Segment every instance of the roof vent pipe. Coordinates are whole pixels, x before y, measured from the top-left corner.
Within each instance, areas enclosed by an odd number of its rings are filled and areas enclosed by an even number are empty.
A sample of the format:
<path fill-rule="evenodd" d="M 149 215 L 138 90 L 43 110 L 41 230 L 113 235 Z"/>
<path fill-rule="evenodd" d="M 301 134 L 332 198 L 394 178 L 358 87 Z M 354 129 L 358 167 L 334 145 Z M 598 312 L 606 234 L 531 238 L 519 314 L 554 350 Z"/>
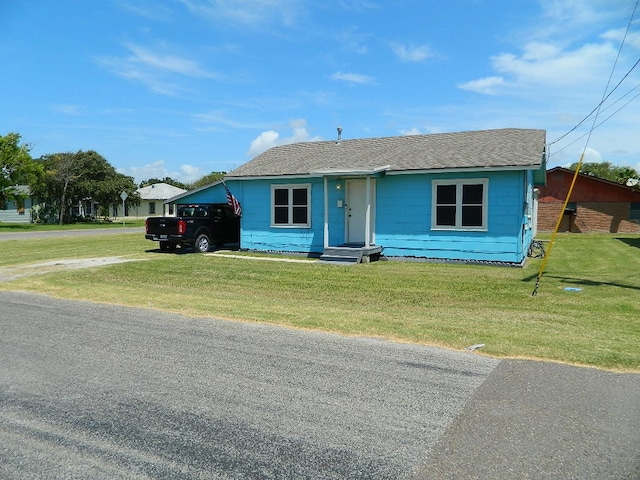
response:
<path fill-rule="evenodd" d="M 337 143 L 340 143 L 341 141 L 341 135 L 343 130 L 342 127 L 337 127 Z"/>

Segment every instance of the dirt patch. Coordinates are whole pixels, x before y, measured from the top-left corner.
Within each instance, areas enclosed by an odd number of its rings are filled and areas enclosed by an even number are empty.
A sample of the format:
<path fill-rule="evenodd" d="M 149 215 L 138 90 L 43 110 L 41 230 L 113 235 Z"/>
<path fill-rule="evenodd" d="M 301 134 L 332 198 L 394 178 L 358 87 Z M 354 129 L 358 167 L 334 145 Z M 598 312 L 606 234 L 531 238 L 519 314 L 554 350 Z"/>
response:
<path fill-rule="evenodd" d="M 0 268 L 0 282 L 9 281 L 22 277 L 67 270 L 96 267 L 121 263 L 135 261 L 135 259 L 126 259 L 122 257 L 101 257 L 97 258 L 71 259 L 56 260 L 39 263 L 13 266 Z"/>

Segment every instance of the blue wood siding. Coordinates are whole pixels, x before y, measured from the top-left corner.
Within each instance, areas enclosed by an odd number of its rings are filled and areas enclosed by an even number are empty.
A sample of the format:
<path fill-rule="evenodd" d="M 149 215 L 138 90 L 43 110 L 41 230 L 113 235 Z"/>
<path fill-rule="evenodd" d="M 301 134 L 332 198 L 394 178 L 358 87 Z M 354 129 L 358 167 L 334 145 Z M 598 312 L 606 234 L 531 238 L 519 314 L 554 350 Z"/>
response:
<path fill-rule="evenodd" d="M 243 215 L 241 223 L 241 248 L 260 250 L 270 250 L 290 252 L 321 253 L 323 249 L 324 221 L 324 186 L 322 179 L 301 179 L 297 180 L 260 180 L 233 182 L 241 187 L 236 189 L 241 192 L 242 199 L 232 190 L 243 206 Z M 310 228 L 286 227 L 271 227 L 271 185 L 285 185 L 299 184 L 304 185 L 311 184 Z M 230 188 L 232 183 L 227 183 Z"/>
<path fill-rule="evenodd" d="M 447 260 L 463 260 L 519 263 L 524 259 L 533 234 L 527 215 L 530 211 L 527 206 L 533 202 L 533 173 L 525 171 L 505 171 L 480 174 L 416 174 L 382 176 L 376 179 L 375 243 L 384 247 L 383 254 L 389 257 L 416 257 Z M 315 253 L 322 253 L 324 246 L 324 180 L 320 178 L 253 180 L 237 180 L 226 182 L 231 191 L 242 204 L 243 212 L 241 223 L 241 248 L 253 250 Z M 488 179 L 487 231 L 458 231 L 432 230 L 432 180 L 472 179 L 475 178 Z M 289 185 L 296 184 L 311 185 L 311 228 L 271 227 L 271 186 L 275 184 Z M 329 225 L 329 245 L 340 245 L 345 239 L 344 179 L 329 178 L 327 182 Z M 217 185 L 181 199 L 176 203 L 227 202 L 223 185 Z M 336 183 L 341 183 L 342 189 L 336 189 Z M 337 206 L 340 199 L 343 207 Z"/>
<path fill-rule="evenodd" d="M 227 203 L 226 194 L 223 184 L 218 184 L 213 186 L 193 193 L 188 195 L 184 196 L 175 202 L 177 204 L 186 204 L 209 203 Z M 227 183 L 230 190 L 237 199 L 241 201 L 238 192 L 232 187 L 231 183 Z"/>
<path fill-rule="evenodd" d="M 483 175 L 472 174 L 410 175 L 389 176 L 377 181 L 376 243 L 384 247 L 385 256 L 401 256 L 422 257 L 445 260 L 450 259 L 507 262 L 521 262 L 524 256 L 523 220 L 525 216 L 525 178 L 530 176 L 524 172 L 489 172 Z M 451 180 L 469 178 L 488 178 L 487 231 L 432 230 L 432 205 L 432 180 Z"/>

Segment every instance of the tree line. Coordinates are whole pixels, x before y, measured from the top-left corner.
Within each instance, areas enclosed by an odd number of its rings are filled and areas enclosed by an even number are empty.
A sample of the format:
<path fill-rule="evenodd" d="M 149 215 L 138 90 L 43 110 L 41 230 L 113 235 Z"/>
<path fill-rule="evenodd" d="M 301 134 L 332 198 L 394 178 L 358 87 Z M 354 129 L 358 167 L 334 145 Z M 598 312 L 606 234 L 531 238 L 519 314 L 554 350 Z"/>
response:
<path fill-rule="evenodd" d="M 625 184 L 630 179 L 636 179 L 640 178 L 640 173 L 631 167 L 625 166 L 618 166 L 614 165 L 609 162 L 586 162 L 581 165 L 580 172 L 581 173 L 620 184 Z M 578 161 L 569 166 L 569 169 L 575 171 L 578 166 Z"/>
<path fill-rule="evenodd" d="M 34 212 L 35 220 L 43 222 L 69 223 L 76 220 L 73 215 L 73 207 L 88 199 L 99 206 L 98 216 L 108 217 L 110 206 L 120 204 L 122 191 L 127 193 L 126 206 L 135 206 L 140 204 L 140 197 L 136 191 L 138 187 L 133 178 L 117 172 L 113 166 L 101 155 L 93 150 L 50 154 L 46 154 L 37 159 L 31 158 L 31 146 L 22 142 L 20 134 L 10 133 L 0 137 L 0 166 L 2 170 L 0 177 L 0 209 L 5 209 L 8 201 L 12 201 L 20 208 L 27 195 L 17 186 L 28 185 L 30 196 L 37 199 L 38 205 Z M 166 177 L 162 179 L 150 179 L 140 183 L 140 187 L 163 182 L 188 190 L 206 185 L 222 178 L 226 172 L 214 172 L 191 184 L 185 184 Z"/>
<path fill-rule="evenodd" d="M 5 209 L 7 202 L 12 201 L 19 207 L 26 197 L 24 192 L 16 186 L 28 184 L 31 196 L 37 199 L 36 221 L 66 223 L 73 221 L 72 208 L 84 200 L 90 200 L 100 206 L 99 216 L 108 217 L 110 205 L 118 205 L 121 201 L 120 196 L 123 191 L 127 194 L 126 205 L 135 206 L 140 204 L 140 197 L 136 191 L 138 187 L 142 187 L 158 183 L 166 183 L 188 190 L 201 187 L 222 179 L 226 172 L 213 172 L 190 184 L 185 184 L 169 177 L 148 179 L 136 185 L 133 178 L 117 172 L 113 166 L 102 156 L 93 150 L 50 154 L 33 159 L 30 154 L 31 146 L 21 142 L 21 136 L 16 133 L 10 133 L 0 137 L 0 209 Z M 616 166 L 608 162 L 582 163 L 580 171 L 595 177 L 623 184 L 630 178 L 640 178 L 640 173 L 631 167 Z M 569 168 L 575 171 L 578 164 L 574 163 Z"/>

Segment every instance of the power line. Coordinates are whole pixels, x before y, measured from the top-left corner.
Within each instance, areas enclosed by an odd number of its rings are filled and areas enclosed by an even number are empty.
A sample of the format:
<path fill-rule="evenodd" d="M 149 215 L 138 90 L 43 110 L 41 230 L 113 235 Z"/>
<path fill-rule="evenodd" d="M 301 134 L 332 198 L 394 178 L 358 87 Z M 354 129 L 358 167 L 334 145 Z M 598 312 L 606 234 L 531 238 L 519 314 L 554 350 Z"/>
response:
<path fill-rule="evenodd" d="M 630 74 L 640 63 L 640 57 L 635 63 L 612 90 L 606 95 L 596 107 L 577 124 L 571 129 L 567 132 L 548 144 L 548 145 L 552 145 L 558 142 L 570 134 L 577 129 L 587 121 L 593 114 L 599 110 L 602 106 L 609 98 L 619 87 L 622 83 Z M 624 98 L 627 94 L 620 98 Z M 637 85 L 634 89 L 639 87 Z M 618 99 L 614 104 L 617 103 Z M 616 60 L 617 63 L 617 57 Z M 608 89 L 608 83 L 607 86 Z"/>
<path fill-rule="evenodd" d="M 609 94 L 607 94 L 608 89 L 624 44 L 637 7 L 640 0 L 636 0 L 636 2 L 624 36 L 622 40 L 606 86 L 603 92 L 603 97 L 597 107 L 591 128 L 588 133 L 587 139 L 575 171 L 561 211 L 558 217 L 555 228 L 550 240 L 549 245 L 546 251 L 537 276 L 532 296 L 536 296 L 539 288 L 540 282 L 553 247 L 563 216 L 563 214 L 566 209 L 582 165 L 585 153 L 591 137 L 592 133 L 596 127 L 596 122 L 602 106 L 605 101 L 640 61 L 640 58 L 638 61 Z"/>
<path fill-rule="evenodd" d="M 640 93 L 638 93 L 634 96 L 601 122 L 594 126 L 594 130 L 598 128 L 605 123 L 628 105 L 640 96 Z M 640 83 L 638 85 L 626 93 L 621 97 L 601 111 L 601 113 L 606 111 L 613 107 L 617 103 L 632 92 L 638 88 L 640 88 Z M 586 132 L 574 140 L 555 152 L 554 151 L 554 155 L 559 153 L 577 142 L 589 134 L 591 132 Z"/>
<path fill-rule="evenodd" d="M 640 57 L 612 90 L 607 94 L 608 89 L 624 45 L 640 0 L 636 0 L 633 10 L 616 56 L 616 58 L 604 91 L 603 97 L 599 104 L 585 117 L 575 126 L 566 133 L 547 145 L 552 145 L 558 142 L 577 129 L 591 117 L 595 112 L 599 112 L 602 105 L 630 74 L 637 66 L 640 62 Z"/>

